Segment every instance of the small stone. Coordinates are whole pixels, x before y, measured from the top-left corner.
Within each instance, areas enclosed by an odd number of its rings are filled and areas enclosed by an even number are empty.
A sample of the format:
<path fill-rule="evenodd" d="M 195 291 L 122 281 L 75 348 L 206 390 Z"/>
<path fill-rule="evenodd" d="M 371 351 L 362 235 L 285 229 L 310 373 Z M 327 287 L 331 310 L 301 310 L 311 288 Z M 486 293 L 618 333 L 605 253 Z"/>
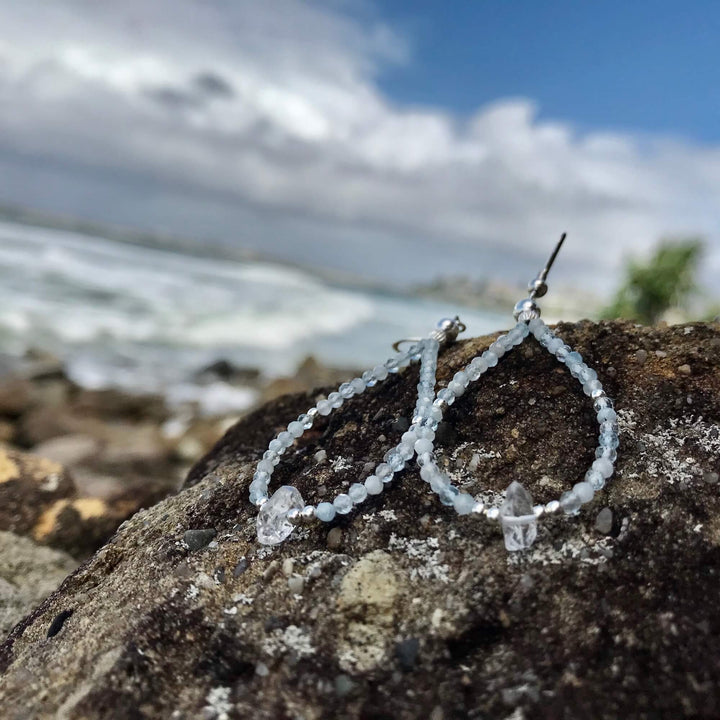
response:
<path fill-rule="evenodd" d="M 304 588 L 304 578 L 298 575 L 294 575 L 288 579 L 288 586 L 291 592 L 298 595 L 301 594 Z"/>
<path fill-rule="evenodd" d="M 336 527 L 328 532 L 327 539 L 327 548 L 334 550 L 338 549 L 341 545 L 343 536 L 342 530 L 340 527 Z"/>
<path fill-rule="evenodd" d="M 395 647 L 395 653 L 401 668 L 405 671 L 409 671 L 413 669 L 417 662 L 420 644 L 419 638 L 409 638 L 397 643 Z"/>
<path fill-rule="evenodd" d="M 355 688 L 355 684 L 351 678 L 345 674 L 341 674 L 336 677 L 334 682 L 335 692 L 338 697 L 345 697 Z"/>
<path fill-rule="evenodd" d="M 512 552 L 530 548 L 537 536 L 537 520 L 533 510 L 533 504 L 531 495 L 521 483 L 513 481 L 506 491 L 506 498 L 500 509 L 500 514 L 506 549 Z"/>
<path fill-rule="evenodd" d="M 596 517 L 595 528 L 599 533 L 606 535 L 611 532 L 613 521 L 613 514 L 609 507 L 601 510 Z"/>
<path fill-rule="evenodd" d="M 405 417 L 402 416 L 395 419 L 391 425 L 391 428 L 394 433 L 404 433 L 409 429 L 410 425 L 409 420 Z"/>
<path fill-rule="evenodd" d="M 642 365 L 647 361 L 648 355 L 647 351 L 643 349 L 639 349 L 635 354 L 635 358 L 637 363 Z"/>
<path fill-rule="evenodd" d="M 703 478 L 706 483 L 711 484 L 717 484 L 720 477 L 717 472 L 710 471 L 703 474 Z"/>
<path fill-rule="evenodd" d="M 290 509 L 303 510 L 304 502 L 298 490 L 290 486 L 281 486 L 260 509 L 257 519 L 257 535 L 259 543 L 267 545 L 275 545 L 286 539 L 294 529 L 294 525 L 288 521 L 287 516 Z"/>
<path fill-rule="evenodd" d="M 202 549 L 209 545 L 216 535 L 216 530 L 212 528 L 205 529 L 193 529 L 185 531 L 183 535 L 183 541 L 191 552 L 197 551 Z"/>
<path fill-rule="evenodd" d="M 248 560 L 244 557 L 238 561 L 233 571 L 233 577 L 237 578 L 244 573 L 247 569 L 249 565 Z"/>
<path fill-rule="evenodd" d="M 294 569 L 294 560 L 291 558 L 286 558 L 282 564 L 282 570 L 286 577 L 290 577 L 293 573 Z"/>
<path fill-rule="evenodd" d="M 255 673 L 260 677 L 266 677 L 269 673 L 269 668 L 264 663 L 260 662 L 255 667 Z"/>
<path fill-rule="evenodd" d="M 691 368 L 689 364 L 684 364 L 678 367 L 678 372 L 683 375 L 687 376 L 691 375 L 692 371 Z"/>
<path fill-rule="evenodd" d="M 314 457 L 315 461 L 319 464 L 326 462 L 327 458 L 327 453 L 324 449 L 320 449 L 315 453 Z"/>

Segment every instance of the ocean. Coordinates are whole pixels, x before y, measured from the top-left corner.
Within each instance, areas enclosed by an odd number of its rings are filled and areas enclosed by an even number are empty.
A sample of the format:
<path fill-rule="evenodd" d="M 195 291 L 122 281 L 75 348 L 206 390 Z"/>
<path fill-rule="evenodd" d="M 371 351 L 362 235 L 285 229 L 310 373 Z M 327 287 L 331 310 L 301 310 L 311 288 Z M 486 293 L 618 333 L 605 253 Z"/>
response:
<path fill-rule="evenodd" d="M 59 230 L 0 222 L 0 353 L 19 356 L 31 348 L 46 350 L 62 358 L 73 381 L 88 388 L 118 387 L 131 392 L 157 392 L 165 394 L 172 405 L 196 400 L 207 413 L 239 411 L 254 401 L 254 393 L 249 389 L 197 382 L 197 371 L 222 358 L 240 367 L 257 368 L 268 378 L 291 374 L 310 353 L 327 366 L 368 368 L 392 355 L 391 344 L 402 337 L 426 334 L 440 318 L 460 313 L 471 335 L 482 334 L 507 326 L 510 315 L 480 310 L 459 309 L 448 304 L 380 291 L 342 287 L 300 269 L 266 261 L 235 261 L 143 246 Z"/>

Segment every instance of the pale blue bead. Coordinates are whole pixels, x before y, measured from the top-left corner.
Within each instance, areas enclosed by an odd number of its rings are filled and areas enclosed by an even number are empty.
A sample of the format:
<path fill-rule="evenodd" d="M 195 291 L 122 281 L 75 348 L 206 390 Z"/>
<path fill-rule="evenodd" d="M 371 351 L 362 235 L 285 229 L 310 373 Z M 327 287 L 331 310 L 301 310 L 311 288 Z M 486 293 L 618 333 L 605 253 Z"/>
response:
<path fill-rule="evenodd" d="M 607 458 L 610 462 L 614 463 L 617 459 L 617 450 L 600 446 L 596 450 L 595 454 L 596 458 Z"/>
<path fill-rule="evenodd" d="M 579 376 L 580 381 L 585 384 L 597 379 L 597 372 L 585 365 Z"/>
<path fill-rule="evenodd" d="M 597 419 L 598 423 L 602 423 L 606 421 L 617 422 L 617 415 L 615 411 L 611 407 L 607 407 L 600 410 L 597 414 Z"/>
<path fill-rule="evenodd" d="M 599 430 L 601 434 L 617 433 L 618 429 L 618 426 L 616 422 L 608 421 L 603 421 L 599 426 Z"/>
<path fill-rule="evenodd" d="M 591 470 L 586 473 L 584 478 L 586 482 L 590 484 L 593 490 L 597 491 L 602 490 L 606 483 L 605 479 L 602 474 L 595 470 Z"/>
<path fill-rule="evenodd" d="M 581 503 L 585 504 L 591 501 L 594 495 L 594 490 L 589 482 L 584 482 L 584 481 L 574 485 L 573 489 L 573 493 L 577 496 Z"/>
<path fill-rule="evenodd" d="M 455 498 L 459 493 L 458 488 L 449 484 L 444 486 L 441 490 L 437 492 L 439 498 L 442 503 L 447 506 L 454 506 L 454 502 Z"/>
<path fill-rule="evenodd" d="M 474 369 L 480 372 L 480 374 L 484 373 L 489 368 L 487 361 L 484 357 L 480 356 L 473 359 L 470 364 L 470 368 Z"/>
<path fill-rule="evenodd" d="M 487 363 L 489 367 L 495 367 L 498 363 L 498 356 L 494 353 L 488 350 L 483 353 L 483 357 Z"/>
<path fill-rule="evenodd" d="M 366 488 L 363 484 L 359 483 L 353 483 L 348 490 L 348 495 L 351 499 L 354 504 L 359 504 L 363 502 L 368 496 L 368 492 Z"/>
<path fill-rule="evenodd" d="M 583 389 L 585 394 L 591 397 L 597 393 L 602 391 L 602 383 L 596 379 L 584 384 Z"/>
<path fill-rule="evenodd" d="M 328 502 L 323 502 L 318 504 L 315 510 L 315 514 L 318 519 L 324 522 L 330 522 L 335 518 L 336 512 L 334 505 Z"/>
<path fill-rule="evenodd" d="M 514 346 L 515 342 L 516 334 L 513 330 L 508 333 L 500 336 L 496 339 L 496 343 L 502 346 L 505 351 L 509 350 Z"/>
<path fill-rule="evenodd" d="M 602 409 L 609 408 L 613 408 L 614 406 L 613 402 L 610 398 L 606 396 L 596 398 L 593 404 L 595 411 L 599 413 Z"/>
<path fill-rule="evenodd" d="M 263 454 L 263 459 L 271 462 L 273 466 L 277 465 L 279 462 L 279 456 L 283 453 L 285 448 L 284 449 L 280 443 L 281 446 L 279 450 L 271 449 L 266 450 Z"/>
<path fill-rule="evenodd" d="M 555 352 L 556 358 L 561 362 L 566 362 L 569 355 L 572 351 L 570 347 L 566 344 L 562 344 Z"/>
<path fill-rule="evenodd" d="M 363 373 L 361 377 L 362 381 L 365 383 L 366 387 L 372 387 L 376 385 L 377 381 L 372 371 L 368 370 Z"/>
<path fill-rule="evenodd" d="M 547 348 L 550 342 L 554 340 L 555 338 L 554 334 L 548 329 L 543 333 L 542 333 L 538 339 L 539 344 Z"/>
<path fill-rule="evenodd" d="M 391 358 L 384 363 L 385 367 L 389 373 L 396 373 L 399 371 L 399 367 L 400 363 L 397 359 Z"/>
<path fill-rule="evenodd" d="M 449 480 L 440 472 L 435 469 L 436 471 L 429 480 L 431 489 L 438 494 L 442 490 L 449 485 Z"/>
<path fill-rule="evenodd" d="M 456 397 L 462 396 L 465 392 L 466 386 L 454 380 L 449 383 L 448 388 Z"/>
<path fill-rule="evenodd" d="M 355 394 L 359 394 L 363 392 L 366 388 L 366 382 L 361 378 L 355 378 L 351 381 L 351 385 Z"/>
<path fill-rule="evenodd" d="M 283 431 L 277 435 L 277 441 L 278 439 L 284 448 L 290 447 L 293 443 L 295 438 L 291 433 L 287 431 Z"/>
<path fill-rule="evenodd" d="M 518 334 L 525 338 L 529 335 L 530 329 L 527 323 L 523 322 L 518 322 L 514 329 Z"/>
<path fill-rule="evenodd" d="M 253 480 L 250 484 L 249 489 L 252 494 L 253 491 L 267 493 L 268 485 L 267 481 L 263 480 Z"/>
<path fill-rule="evenodd" d="M 530 319 L 527 324 L 528 332 L 532 332 L 534 334 L 537 332 L 543 332 L 546 326 L 542 319 L 538 317 Z"/>
<path fill-rule="evenodd" d="M 454 498 L 454 508 L 459 515 L 465 515 L 471 513 L 476 503 L 475 499 L 467 493 L 459 492 Z"/>
<path fill-rule="evenodd" d="M 279 438 L 274 438 L 276 439 L 271 440 L 269 444 L 268 449 L 271 453 L 276 454 L 281 453 L 284 449 L 283 443 L 281 442 Z"/>
<path fill-rule="evenodd" d="M 313 424 L 313 417 L 305 413 L 304 413 L 297 417 L 299 418 L 296 420 L 302 425 L 304 429 L 310 429 Z"/>
<path fill-rule="evenodd" d="M 387 463 L 394 472 L 398 472 L 405 467 L 406 458 L 396 449 L 394 449 L 387 454 L 386 459 Z"/>
<path fill-rule="evenodd" d="M 568 365 L 573 364 L 582 364 L 583 360 L 582 356 L 577 352 L 574 351 L 569 353 L 565 361 Z"/>
<path fill-rule="evenodd" d="M 430 440 L 434 440 L 435 436 L 435 432 L 429 428 L 418 428 L 416 431 L 417 439 L 422 438 Z"/>
<path fill-rule="evenodd" d="M 603 457 L 595 460 L 592 465 L 592 469 L 598 471 L 606 479 L 612 476 L 614 469 L 613 463 L 607 458 Z"/>
<path fill-rule="evenodd" d="M 500 358 L 506 353 L 506 347 L 501 343 L 495 341 L 489 346 L 488 351 Z"/>
<path fill-rule="evenodd" d="M 430 483 L 435 478 L 441 477 L 440 473 L 438 469 L 434 463 L 430 462 L 422 464 L 420 471 L 420 476 L 423 481 Z"/>
<path fill-rule="evenodd" d="M 422 343 L 420 343 L 411 345 L 407 352 L 408 358 L 414 361 L 418 360 L 422 351 L 423 347 Z"/>
<path fill-rule="evenodd" d="M 388 369 L 383 365 L 378 365 L 373 368 L 373 374 L 378 381 L 381 381 L 386 379 L 388 375 Z"/>
<path fill-rule="evenodd" d="M 414 448 L 418 455 L 421 455 L 425 453 L 431 453 L 433 450 L 433 443 L 430 439 L 422 438 L 416 441 Z"/>
<path fill-rule="evenodd" d="M 268 496 L 267 489 L 251 489 L 249 492 L 249 499 L 252 504 L 257 504 L 261 500 L 266 499 Z"/>
<path fill-rule="evenodd" d="M 364 485 L 369 495 L 376 495 L 381 493 L 383 489 L 383 481 L 375 475 L 371 475 L 364 481 Z"/>
<path fill-rule="evenodd" d="M 431 453 L 423 453 L 422 455 L 418 455 L 416 462 L 419 467 L 423 467 L 433 462 L 433 458 Z"/>
<path fill-rule="evenodd" d="M 454 392 L 448 388 L 446 388 L 439 391 L 437 395 L 437 398 L 444 401 L 449 405 L 453 404 L 456 398 Z"/>
<path fill-rule="evenodd" d="M 563 345 L 563 341 L 559 338 L 553 337 L 547 344 L 546 348 L 550 353 L 554 355 Z"/>
<path fill-rule="evenodd" d="M 291 421 L 288 426 L 288 432 L 295 438 L 299 438 L 303 433 L 305 429 L 302 423 L 298 421 Z"/>
<path fill-rule="evenodd" d="M 582 503 L 574 492 L 570 491 L 565 491 L 560 498 L 560 505 L 563 511 L 567 515 L 574 515 L 578 514 Z"/>
<path fill-rule="evenodd" d="M 323 416 L 329 415 L 332 411 L 332 407 L 329 401 L 325 400 L 320 400 L 317 404 L 317 409 L 319 414 Z"/>
<path fill-rule="evenodd" d="M 599 439 L 599 444 L 604 447 L 615 449 L 619 447 L 619 439 L 617 434 L 613 432 L 613 433 L 600 434 Z"/>
<path fill-rule="evenodd" d="M 263 470 L 257 470 L 253 476 L 253 481 L 263 482 L 267 484 L 269 481 L 271 473 Z"/>
<path fill-rule="evenodd" d="M 333 500 L 333 505 L 337 513 L 342 514 L 348 514 L 353 507 L 353 502 L 348 494 L 340 494 Z"/>
<path fill-rule="evenodd" d="M 583 363 L 573 363 L 567 362 L 567 366 L 572 376 L 576 378 L 579 378 L 584 369 L 588 367 Z"/>
<path fill-rule="evenodd" d="M 391 481 L 393 475 L 393 471 L 389 464 L 385 463 L 380 463 L 376 468 L 374 474 L 379 478 L 385 482 Z"/>
<path fill-rule="evenodd" d="M 407 443 L 403 442 L 398 445 L 396 449 L 400 456 L 406 461 L 411 459 L 415 453 L 414 448 L 414 443 Z"/>
<path fill-rule="evenodd" d="M 407 443 L 413 445 L 418 438 L 417 430 L 414 428 L 412 428 L 407 431 L 401 436 L 401 443 Z"/>
<path fill-rule="evenodd" d="M 344 401 L 342 395 L 338 392 L 331 392 L 328 396 L 327 400 L 334 409 L 341 407 Z"/>
<path fill-rule="evenodd" d="M 469 379 L 467 375 L 464 371 L 459 371 L 454 374 L 453 381 L 458 383 L 466 387 L 469 383 Z"/>
<path fill-rule="evenodd" d="M 340 385 L 339 390 L 340 395 L 345 399 L 349 399 L 353 397 L 355 393 L 353 386 L 349 381 Z"/>
<path fill-rule="evenodd" d="M 272 474 L 275 466 L 273 462 L 267 459 L 263 459 L 258 463 L 257 468 L 258 471 L 263 471 Z"/>

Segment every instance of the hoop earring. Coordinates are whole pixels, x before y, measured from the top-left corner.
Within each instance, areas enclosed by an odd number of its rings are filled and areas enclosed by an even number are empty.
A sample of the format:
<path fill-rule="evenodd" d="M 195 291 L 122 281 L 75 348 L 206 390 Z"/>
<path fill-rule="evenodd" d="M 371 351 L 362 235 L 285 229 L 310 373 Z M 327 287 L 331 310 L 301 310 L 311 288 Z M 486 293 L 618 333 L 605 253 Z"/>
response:
<path fill-rule="evenodd" d="M 423 428 L 410 445 L 405 433 L 398 445 L 387 452 L 372 474 L 361 483 L 353 483 L 346 493 L 339 493 L 332 502 L 322 502 L 317 505 L 306 504 L 297 488 L 287 485 L 281 487 L 268 498 L 268 485 L 274 470 L 286 450 L 312 426 L 318 417 L 329 415 L 346 401 L 385 380 L 389 375 L 414 362 L 420 362 L 420 378 L 415 416 L 426 413 L 433 415 L 433 403 L 435 396 L 435 376 L 439 351 L 442 346 L 453 342 L 466 327 L 459 318 L 441 320 L 435 330 L 426 338 L 400 341 L 393 346 L 399 354 L 348 382 L 343 383 L 338 389 L 292 422 L 272 440 L 258 464 L 249 489 L 250 502 L 259 508 L 257 519 L 257 537 L 260 544 L 274 545 L 284 541 L 298 524 L 315 520 L 330 522 L 339 514 L 346 514 L 366 500 L 369 495 L 378 495 L 397 472 L 401 471 L 416 452 L 415 443 L 418 438 L 434 436 L 434 432 Z M 400 351 L 400 346 L 408 341 L 413 343 L 406 351 Z"/>
<path fill-rule="evenodd" d="M 474 514 L 501 523 L 506 549 L 512 551 L 528 549 L 537 537 L 537 522 L 540 517 L 562 511 L 567 515 L 576 515 L 583 504 L 590 502 L 596 492 L 602 489 L 613 473 L 619 444 L 617 418 L 613 402 L 605 393 L 595 371 L 585 364 L 581 355 L 574 351 L 550 330 L 540 318 L 540 309 L 534 300 L 547 292 L 547 276 L 565 239 L 564 233 L 545 267 L 529 285 L 529 297 L 518 302 L 513 310 L 517 325 L 506 334 L 499 336 L 485 352 L 475 358 L 456 374 L 446 388 L 437 393 L 431 410 L 420 418 L 420 425 L 435 429 L 445 411 L 457 398 L 464 394 L 470 383 L 476 381 L 514 347 L 521 344 L 530 334 L 562 363 L 566 365 L 572 376 L 580 381 L 586 394 L 592 399 L 599 427 L 599 442 L 594 461 L 582 480 L 558 499 L 544 504 L 533 505 L 531 494 L 520 482 L 514 481 L 507 487 L 503 505 L 486 507 L 471 495 L 458 489 L 438 466 L 431 440 L 423 445 L 423 452 L 418 452 L 417 462 L 421 477 L 439 497 L 442 503 L 453 507 L 459 515 Z"/>

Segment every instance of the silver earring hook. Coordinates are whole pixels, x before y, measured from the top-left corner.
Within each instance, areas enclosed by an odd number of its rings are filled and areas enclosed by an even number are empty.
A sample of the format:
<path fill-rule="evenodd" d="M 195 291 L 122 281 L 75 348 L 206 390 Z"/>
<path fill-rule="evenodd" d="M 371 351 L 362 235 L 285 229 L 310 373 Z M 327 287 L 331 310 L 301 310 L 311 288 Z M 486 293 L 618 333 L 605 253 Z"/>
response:
<path fill-rule="evenodd" d="M 458 315 L 454 318 L 445 318 L 439 321 L 435 330 L 430 333 L 429 337 L 438 341 L 442 345 L 454 342 L 459 334 L 465 331 L 467 327 L 460 319 Z M 405 343 L 411 342 L 415 343 L 423 340 L 423 338 L 414 337 L 416 338 L 405 338 L 394 343 L 392 347 L 396 352 L 400 352 L 400 346 Z"/>
<path fill-rule="evenodd" d="M 529 295 L 530 299 L 544 296 L 548 289 L 546 280 L 549 273 L 564 242 L 568 233 L 563 232 L 550 257 L 545 266 L 535 278 L 528 286 Z"/>

